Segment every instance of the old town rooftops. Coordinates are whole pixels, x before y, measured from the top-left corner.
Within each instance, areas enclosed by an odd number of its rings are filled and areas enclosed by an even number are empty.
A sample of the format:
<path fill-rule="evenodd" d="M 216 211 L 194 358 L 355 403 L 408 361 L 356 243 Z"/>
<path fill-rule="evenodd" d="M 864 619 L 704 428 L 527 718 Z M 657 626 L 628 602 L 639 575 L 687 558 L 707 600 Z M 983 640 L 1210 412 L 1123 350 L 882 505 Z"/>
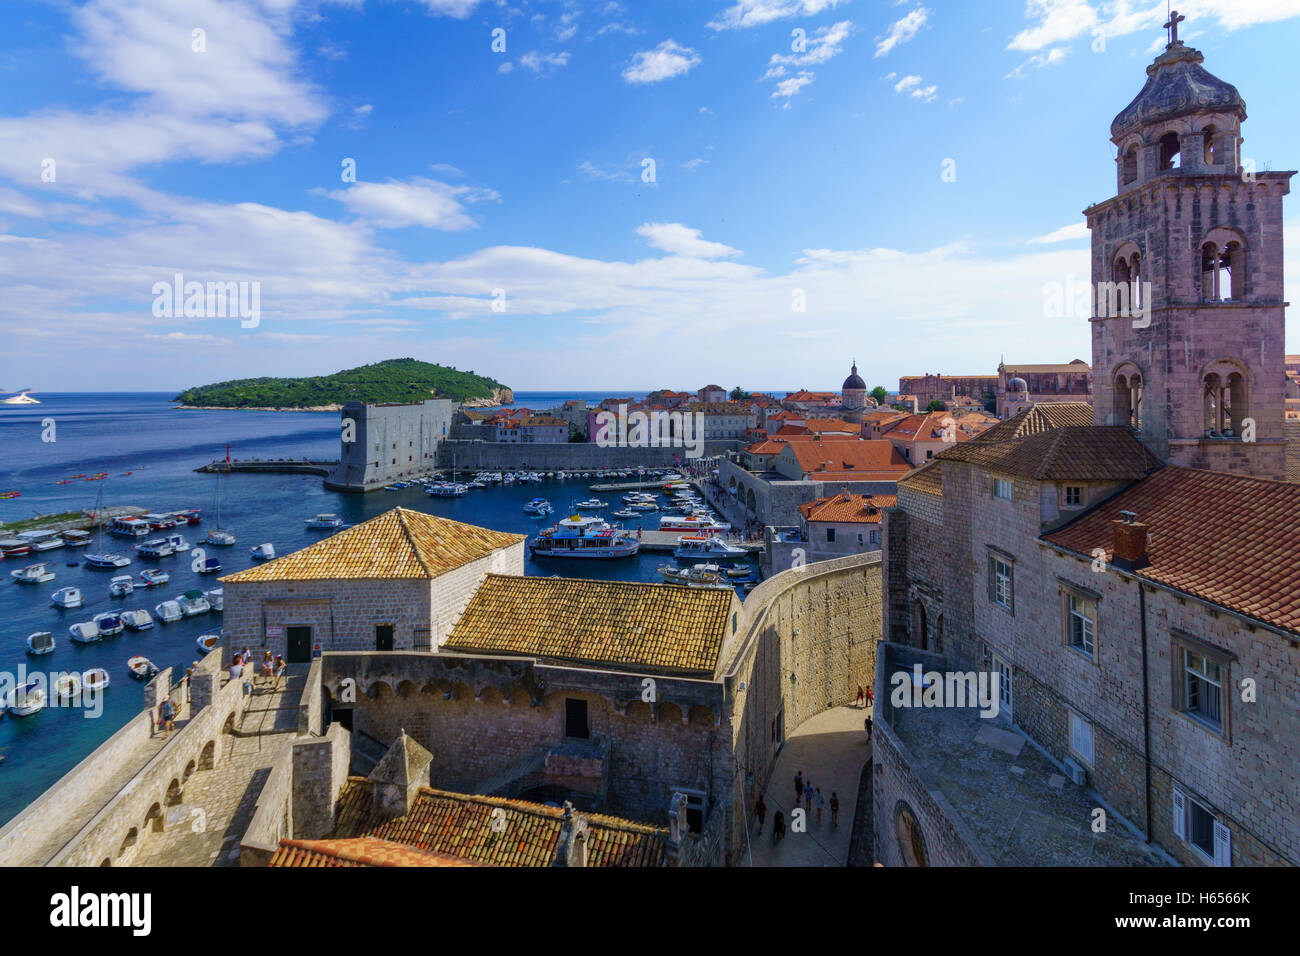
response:
<path fill-rule="evenodd" d="M 1123 481 L 1140 479 L 1160 465 L 1159 460 L 1124 426 L 1091 426 L 1084 427 L 1068 427 L 1028 434 L 1018 438 L 989 443 L 983 441 L 985 435 L 943 450 L 934 457 L 945 462 L 963 462 L 1006 475 L 1042 481 L 1078 480 L 1083 481 Z"/>
<path fill-rule="evenodd" d="M 882 509 L 897 505 L 896 495 L 867 495 L 844 492 L 833 496 L 820 498 L 799 505 L 799 510 L 807 522 L 860 523 L 879 524 L 882 519 Z"/>
<path fill-rule="evenodd" d="M 738 606 L 734 590 L 647 583 L 515 576 L 489 574 L 469 603 L 442 649 L 461 653 L 516 654 L 555 659 L 589 665 L 618 667 L 664 673 L 712 676 L 725 639 L 731 632 L 731 615 Z"/>
<path fill-rule="evenodd" d="M 508 798 L 455 793 L 421 786 L 406 814 L 386 820 L 373 806 L 373 788 L 365 778 L 350 777 L 339 795 L 334 836 L 341 843 L 364 837 L 414 847 L 425 852 L 448 855 L 481 864 L 516 867 L 548 867 L 554 865 L 559 851 L 566 810 Z M 587 867 L 668 866 L 669 830 L 598 813 L 582 813 L 588 825 Z"/>
<path fill-rule="evenodd" d="M 370 837 L 345 839 L 300 840 L 282 839 L 268 866 L 277 868 L 330 867 L 460 867 L 485 866 L 489 864 L 466 859 L 448 853 L 436 853 L 398 842 Z"/>
<path fill-rule="evenodd" d="M 432 578 L 526 540 L 525 536 L 494 531 L 407 509 L 395 508 L 303 549 L 220 579 L 224 583 L 356 579 L 407 579 Z"/>
<path fill-rule="evenodd" d="M 823 441 L 791 441 L 782 455 L 792 455 L 804 473 L 822 478 L 843 475 L 868 475 L 860 480 L 893 480 L 912 469 L 892 443 L 885 440 L 828 439 Z"/>
<path fill-rule="evenodd" d="M 1085 402 L 1044 402 L 1036 403 L 1009 419 L 990 428 L 975 438 L 974 442 L 982 444 L 1005 441 L 1044 431 L 1067 427 L 1084 427 L 1093 425 L 1094 419 L 1092 406 Z"/>
<path fill-rule="evenodd" d="M 1168 465 L 1042 540 L 1091 559 L 1095 548 L 1106 549 L 1108 561 L 1113 553 L 1113 522 L 1124 511 L 1132 512 L 1147 529 L 1147 565 L 1134 574 L 1292 633 L 1300 633 L 1300 563 L 1294 559 L 1300 551 L 1300 485 Z"/>

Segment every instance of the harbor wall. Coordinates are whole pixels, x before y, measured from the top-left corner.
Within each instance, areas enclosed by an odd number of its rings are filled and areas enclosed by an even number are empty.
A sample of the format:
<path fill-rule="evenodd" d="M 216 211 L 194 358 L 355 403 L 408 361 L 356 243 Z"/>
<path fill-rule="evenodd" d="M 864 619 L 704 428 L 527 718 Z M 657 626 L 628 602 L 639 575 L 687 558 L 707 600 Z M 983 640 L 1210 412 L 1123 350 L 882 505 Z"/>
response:
<path fill-rule="evenodd" d="M 438 469 L 450 469 L 454 463 L 457 470 L 513 471 L 518 470 L 594 470 L 627 468 L 640 466 L 666 468 L 686 466 L 685 449 L 669 447 L 653 448 L 605 447 L 591 442 L 569 443 L 504 443 L 458 440 L 446 440 L 439 444 L 436 461 Z M 732 440 L 711 440 L 703 443 L 703 457 L 718 456 L 737 449 L 740 443 Z"/>
<path fill-rule="evenodd" d="M 736 505 L 743 508 L 747 517 L 753 517 L 765 526 L 798 526 L 800 522 L 799 505 L 823 497 L 831 496 L 846 491 L 855 494 L 880 495 L 896 495 L 898 484 L 894 481 L 798 481 L 771 477 L 776 473 L 755 474 L 728 459 L 719 464 L 718 480 Z"/>
<path fill-rule="evenodd" d="M 347 402 L 340 414 L 340 457 L 338 463 L 325 479 L 325 486 L 333 490 L 354 491 L 374 490 L 394 481 L 426 474 L 433 469 L 439 445 L 450 430 L 457 403 L 436 399 L 410 404 L 371 404 Z"/>

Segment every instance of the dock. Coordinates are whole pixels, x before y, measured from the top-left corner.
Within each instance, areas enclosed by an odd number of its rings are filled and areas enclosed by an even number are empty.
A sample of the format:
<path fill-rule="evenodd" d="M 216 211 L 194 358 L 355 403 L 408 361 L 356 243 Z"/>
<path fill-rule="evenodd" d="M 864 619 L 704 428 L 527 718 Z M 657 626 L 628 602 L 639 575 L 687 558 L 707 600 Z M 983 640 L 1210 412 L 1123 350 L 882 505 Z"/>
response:
<path fill-rule="evenodd" d="M 98 527 L 100 520 L 99 514 L 92 509 L 78 514 L 69 512 L 60 514 L 40 515 L 0 524 L 0 533 L 11 534 L 27 530 L 47 530 L 57 532 L 72 530 L 92 530 Z M 102 522 L 106 525 L 118 517 L 136 517 L 148 513 L 148 509 L 136 506 L 115 506 L 102 508 Z"/>
<path fill-rule="evenodd" d="M 658 552 L 671 553 L 677 546 L 679 537 L 692 533 L 685 531 L 672 531 L 668 532 L 647 530 L 643 530 L 640 543 L 640 550 L 647 552 Z M 749 554 L 757 554 L 762 552 L 764 546 L 762 542 L 741 542 L 727 539 L 724 534 L 719 534 L 730 546 L 742 548 Z M 623 522 L 624 529 L 635 535 L 635 528 L 627 528 L 627 522 Z M 717 556 L 710 556 L 706 560 L 715 560 Z"/>
<path fill-rule="evenodd" d="M 274 459 L 266 460 L 254 459 L 233 461 L 215 460 L 194 470 L 198 473 L 253 473 L 276 474 L 306 474 L 327 477 L 338 464 L 337 460 L 329 461 L 315 461 L 303 459 Z"/>

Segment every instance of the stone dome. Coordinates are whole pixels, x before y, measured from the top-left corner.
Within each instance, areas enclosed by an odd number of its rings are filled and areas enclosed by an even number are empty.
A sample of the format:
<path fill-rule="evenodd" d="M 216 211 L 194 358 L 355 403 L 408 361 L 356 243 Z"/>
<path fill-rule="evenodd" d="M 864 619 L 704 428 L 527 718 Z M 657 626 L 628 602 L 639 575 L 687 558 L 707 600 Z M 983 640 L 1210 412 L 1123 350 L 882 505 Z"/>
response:
<path fill-rule="evenodd" d="M 1202 67 L 1204 55 L 1179 41 L 1168 46 L 1147 69 L 1148 80 L 1140 93 L 1114 120 L 1111 126 L 1112 139 L 1117 141 L 1137 129 L 1189 115 L 1211 112 L 1236 113 L 1240 121 L 1246 118 L 1245 102 L 1236 88 L 1214 76 Z"/>
<path fill-rule="evenodd" d="M 861 390 L 865 391 L 867 387 L 865 382 L 857 373 L 857 368 L 855 363 L 852 367 L 850 376 L 846 378 L 842 386 L 842 391 L 857 390 Z"/>
<path fill-rule="evenodd" d="M 1028 384 L 1023 378 L 1017 377 L 1012 377 L 1007 384 L 1007 391 L 1010 393 L 1028 393 Z"/>

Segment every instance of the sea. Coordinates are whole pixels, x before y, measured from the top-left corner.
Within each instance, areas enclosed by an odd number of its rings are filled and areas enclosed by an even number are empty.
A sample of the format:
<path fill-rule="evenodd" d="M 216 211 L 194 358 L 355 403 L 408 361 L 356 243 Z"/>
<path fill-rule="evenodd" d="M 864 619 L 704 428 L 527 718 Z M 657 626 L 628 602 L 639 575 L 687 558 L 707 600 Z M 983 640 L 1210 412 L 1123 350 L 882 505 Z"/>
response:
<path fill-rule="evenodd" d="M 359 495 L 324 490 L 320 477 L 303 475 L 199 474 L 194 469 L 214 460 L 264 458 L 334 460 L 339 452 L 338 412 L 269 412 L 177 409 L 170 393 L 39 393 L 39 405 L 0 406 L 0 495 L 17 490 L 19 497 L 0 498 L 0 522 L 95 508 L 101 490 L 105 506 L 137 506 L 156 513 L 200 507 L 204 522 L 176 528 L 195 545 L 213 528 L 219 483 L 221 526 L 238 536 L 234 547 L 207 548 L 229 574 L 252 565 L 249 547 L 269 541 L 281 556 L 320 540 L 328 532 L 307 530 L 305 520 L 320 512 L 334 512 L 351 526 L 398 505 L 501 531 L 531 533 L 561 517 L 571 502 L 591 497 L 586 482 L 571 480 L 475 489 L 462 498 L 430 498 L 418 487 Z M 111 679 L 98 717 L 83 709 L 50 706 L 31 717 L 0 716 L 0 825 L 9 820 L 141 710 L 142 688 L 125 667 L 129 657 L 142 653 L 160 667 L 175 666 L 180 674 L 199 657 L 195 639 L 220 627 L 219 611 L 85 645 L 72 643 L 67 628 L 107 610 L 153 607 L 192 588 L 217 588 L 215 577 L 193 573 L 188 554 L 147 562 L 134 557 L 130 567 L 113 572 L 88 569 L 79 562 L 87 549 L 63 548 L 0 561 L 4 573 L 40 561 L 49 562 L 57 579 L 41 585 L 17 584 L 8 573 L 0 574 L 0 674 L 68 672 L 104 667 Z M 525 573 L 637 581 L 662 581 L 656 569 L 672 558 L 664 553 L 646 553 L 627 560 L 581 563 L 527 559 Z M 137 574 L 146 567 L 161 567 L 172 575 L 169 584 L 116 599 L 109 596 L 108 583 L 113 574 Z M 515 392 L 515 406 L 544 410 L 574 399 L 597 403 L 610 392 Z M 49 595 L 68 584 L 81 588 L 85 604 L 75 611 L 52 607 Z M 37 658 L 26 655 L 26 637 L 36 631 L 51 631 L 57 643 L 55 652 Z M 533 497 L 549 498 L 556 512 L 546 520 L 531 519 L 521 507 Z M 136 542 L 105 536 L 107 550 L 128 551 Z M 622 505 L 617 494 L 606 494 L 611 511 Z M 653 512 L 643 527 L 657 526 Z"/>

